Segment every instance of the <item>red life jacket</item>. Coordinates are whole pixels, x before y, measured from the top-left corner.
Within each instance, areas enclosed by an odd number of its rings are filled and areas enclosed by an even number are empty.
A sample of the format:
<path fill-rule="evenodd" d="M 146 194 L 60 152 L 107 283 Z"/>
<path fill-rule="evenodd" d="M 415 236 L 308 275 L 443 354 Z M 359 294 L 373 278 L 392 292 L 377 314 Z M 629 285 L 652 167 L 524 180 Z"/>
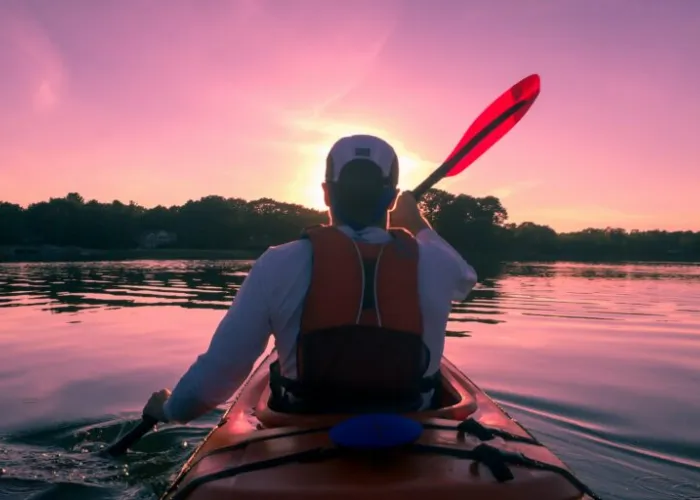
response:
<path fill-rule="evenodd" d="M 423 323 L 418 290 L 418 244 L 408 232 L 398 229 L 391 230 L 392 240 L 384 244 L 372 244 L 355 241 L 334 226 L 315 226 L 306 230 L 302 237 L 309 238 L 313 249 L 311 282 L 305 299 L 297 345 L 297 381 L 280 376 L 278 365 L 274 366 L 271 379 L 272 399 L 284 411 L 332 412 L 383 411 L 409 411 L 417 409 L 422 402 L 422 393 L 435 387 L 435 377 L 424 377 L 431 356 L 423 340 Z M 289 399 L 282 395 L 282 390 L 290 392 L 295 400 L 301 401 L 292 411 L 289 407 Z"/>

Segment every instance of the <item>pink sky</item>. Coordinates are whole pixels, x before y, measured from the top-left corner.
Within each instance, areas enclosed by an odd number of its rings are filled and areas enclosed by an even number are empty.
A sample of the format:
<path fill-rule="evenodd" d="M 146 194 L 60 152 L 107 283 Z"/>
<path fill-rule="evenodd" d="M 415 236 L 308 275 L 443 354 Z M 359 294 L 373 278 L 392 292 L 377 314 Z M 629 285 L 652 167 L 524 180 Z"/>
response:
<path fill-rule="evenodd" d="M 167 2 L 127 0 L 2 0 L 0 7 L 0 199 L 25 204 L 74 191 L 102 201 L 133 200 L 146 206 L 180 203 L 209 194 L 249 198 L 270 197 L 321 208 L 322 163 L 328 147 L 339 135 L 376 132 L 394 144 L 402 158 L 401 186 L 411 188 L 441 162 L 479 112 L 510 85 L 534 71 L 542 76 L 542 94 L 524 120 L 464 173 L 437 185 L 449 192 L 500 196 L 514 223 L 530 220 L 564 230 L 608 226 L 700 230 L 700 143 L 696 132 L 700 109 L 700 1 L 620 0 L 489 0 L 355 0 L 344 2 L 325 0 L 172 0 Z"/>

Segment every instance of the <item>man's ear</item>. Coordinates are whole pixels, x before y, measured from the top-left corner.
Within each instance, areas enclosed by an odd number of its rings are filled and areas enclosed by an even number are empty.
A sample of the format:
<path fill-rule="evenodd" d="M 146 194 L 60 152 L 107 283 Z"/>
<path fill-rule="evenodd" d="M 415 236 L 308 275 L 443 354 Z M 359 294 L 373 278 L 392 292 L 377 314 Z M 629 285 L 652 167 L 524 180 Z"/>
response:
<path fill-rule="evenodd" d="M 399 192 L 399 188 L 395 188 L 393 196 L 389 205 L 388 211 L 393 211 L 395 208 Z"/>

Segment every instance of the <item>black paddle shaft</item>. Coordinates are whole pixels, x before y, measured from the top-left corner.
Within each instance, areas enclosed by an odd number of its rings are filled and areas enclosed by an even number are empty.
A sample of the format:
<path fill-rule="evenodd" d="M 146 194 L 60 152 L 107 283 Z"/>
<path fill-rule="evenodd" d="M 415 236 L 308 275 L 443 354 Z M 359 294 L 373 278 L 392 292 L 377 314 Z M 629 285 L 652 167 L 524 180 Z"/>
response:
<path fill-rule="evenodd" d="M 135 443 L 139 440 L 155 426 L 159 421 L 151 416 L 143 415 L 140 423 L 133 429 L 118 441 L 107 449 L 107 453 L 112 456 L 118 456 L 123 454 Z"/>

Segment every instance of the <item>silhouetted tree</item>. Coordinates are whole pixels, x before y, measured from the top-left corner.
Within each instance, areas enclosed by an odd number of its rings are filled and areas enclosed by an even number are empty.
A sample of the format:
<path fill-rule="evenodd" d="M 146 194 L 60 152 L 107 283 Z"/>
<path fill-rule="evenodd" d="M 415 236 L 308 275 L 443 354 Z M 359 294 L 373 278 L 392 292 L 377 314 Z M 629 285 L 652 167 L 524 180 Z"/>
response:
<path fill-rule="evenodd" d="M 0 245 L 9 245 L 15 243 L 23 243 L 27 238 L 26 214 L 20 205 L 13 204 L 4 202 L 0 202 Z"/>
<path fill-rule="evenodd" d="M 190 249 L 223 249 L 260 250 L 297 238 L 304 227 L 325 222 L 326 213 L 294 204 L 280 202 L 267 198 L 248 201 L 238 198 L 207 196 L 197 200 L 190 200 L 181 206 L 145 208 L 134 203 L 86 201 L 79 193 L 70 193 L 63 198 L 53 198 L 24 207 L 0 201 L 0 246 L 42 245 L 73 246 L 94 249 L 131 249 L 143 245 L 149 234 L 175 234 L 176 238 L 169 239 L 162 245 Z M 628 231 L 618 228 L 593 229 L 558 234 L 550 227 L 528 222 L 517 224 L 508 223 L 508 213 L 497 197 L 473 197 L 465 194 L 455 195 L 433 188 L 421 199 L 421 207 L 428 220 L 441 235 L 478 267 L 502 260 L 568 260 L 591 261 L 636 260 L 675 260 L 700 261 L 700 232 L 682 231 Z"/>

